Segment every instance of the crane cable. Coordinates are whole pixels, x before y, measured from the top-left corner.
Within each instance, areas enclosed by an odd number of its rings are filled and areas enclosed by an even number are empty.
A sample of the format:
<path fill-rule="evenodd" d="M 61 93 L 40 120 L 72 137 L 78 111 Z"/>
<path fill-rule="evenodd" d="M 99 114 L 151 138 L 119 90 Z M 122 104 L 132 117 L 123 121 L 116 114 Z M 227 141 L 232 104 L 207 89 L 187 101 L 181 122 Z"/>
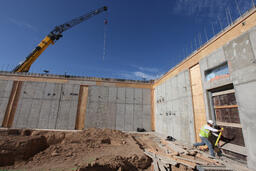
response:
<path fill-rule="evenodd" d="M 106 54 L 106 35 L 107 29 L 106 31 L 108 22 L 107 18 L 107 14 L 106 12 L 106 16 L 104 20 L 104 36 L 103 49 L 103 53 L 102 60 L 104 61 Z"/>

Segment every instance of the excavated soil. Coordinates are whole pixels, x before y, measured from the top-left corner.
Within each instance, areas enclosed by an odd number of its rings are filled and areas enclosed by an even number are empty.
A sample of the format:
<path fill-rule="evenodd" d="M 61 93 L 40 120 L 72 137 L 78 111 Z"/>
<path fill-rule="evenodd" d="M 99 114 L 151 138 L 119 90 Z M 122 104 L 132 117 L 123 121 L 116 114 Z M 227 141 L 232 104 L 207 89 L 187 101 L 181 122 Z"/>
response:
<path fill-rule="evenodd" d="M 44 131 L 32 130 L 0 130 L 0 169 L 39 170 L 90 170 L 96 171 L 101 170 L 111 171 L 114 170 L 150 170 L 152 160 L 144 154 L 142 146 L 135 139 L 132 134 L 125 133 L 120 131 L 108 129 L 93 129 L 95 128 L 77 132 Z"/>

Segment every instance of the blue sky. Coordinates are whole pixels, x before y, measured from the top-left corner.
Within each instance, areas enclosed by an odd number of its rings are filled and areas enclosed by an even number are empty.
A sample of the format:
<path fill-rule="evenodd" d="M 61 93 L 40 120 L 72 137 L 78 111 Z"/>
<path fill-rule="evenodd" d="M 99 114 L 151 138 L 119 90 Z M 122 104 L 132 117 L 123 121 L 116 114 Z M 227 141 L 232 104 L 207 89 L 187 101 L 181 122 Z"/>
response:
<path fill-rule="evenodd" d="M 55 45 L 49 46 L 32 66 L 30 72 L 37 73 L 43 73 L 43 70 L 48 70 L 53 74 L 64 74 L 82 76 L 113 78 L 120 78 L 138 80 L 147 79 L 145 80 L 156 79 L 181 61 L 204 42 L 229 24 L 231 19 L 233 20 L 250 8 L 255 0 L 77 0 L 73 1 L 69 0 L 1 0 L 0 11 L 0 20 L 1 24 L 0 31 L 1 42 L 0 51 L 0 70 L 11 70 L 31 52 L 37 45 L 54 27 L 81 15 L 105 5 L 109 8 L 109 12 L 100 14 L 63 33 L 63 38 L 57 41 Z M 104 48 L 104 27 L 106 31 L 106 54 L 103 58 Z M 104 26 L 104 18 L 108 18 L 108 24 Z"/>

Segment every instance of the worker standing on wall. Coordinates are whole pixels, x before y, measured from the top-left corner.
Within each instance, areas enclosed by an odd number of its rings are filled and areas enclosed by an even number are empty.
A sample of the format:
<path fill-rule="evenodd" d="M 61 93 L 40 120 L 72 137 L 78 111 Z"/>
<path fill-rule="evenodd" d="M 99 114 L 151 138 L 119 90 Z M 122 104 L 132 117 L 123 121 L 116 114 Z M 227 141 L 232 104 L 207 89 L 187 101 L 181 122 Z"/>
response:
<path fill-rule="evenodd" d="M 202 142 L 193 144 L 194 147 L 206 145 L 208 146 L 210 153 L 211 156 L 214 157 L 215 157 L 214 150 L 213 151 L 213 146 L 209 140 L 210 132 L 218 132 L 222 131 L 214 128 L 213 129 L 213 124 L 214 124 L 212 120 L 208 120 L 206 125 L 202 126 L 202 128 L 200 130 L 199 137 L 201 138 Z"/>

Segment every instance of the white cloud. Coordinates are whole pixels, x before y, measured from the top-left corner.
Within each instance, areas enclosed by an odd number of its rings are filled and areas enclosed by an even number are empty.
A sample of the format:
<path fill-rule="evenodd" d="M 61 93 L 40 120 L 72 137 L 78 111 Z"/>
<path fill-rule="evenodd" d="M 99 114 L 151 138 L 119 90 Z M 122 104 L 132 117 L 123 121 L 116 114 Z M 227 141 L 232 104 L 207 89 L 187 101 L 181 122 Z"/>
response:
<path fill-rule="evenodd" d="M 23 21 L 19 21 L 13 18 L 10 18 L 9 16 L 8 21 L 9 21 L 14 24 L 20 27 L 34 31 L 38 31 L 38 29 L 32 25 L 28 23 Z"/>
<path fill-rule="evenodd" d="M 135 72 L 133 72 L 121 73 L 120 76 L 126 79 L 137 80 L 153 80 L 157 79 L 163 75 L 161 74 L 162 75 L 156 74 L 148 74 L 143 72 L 137 71 Z"/>
<path fill-rule="evenodd" d="M 144 67 L 135 65 L 131 65 L 131 66 L 136 68 L 140 70 L 141 71 L 149 72 L 154 73 L 159 72 L 159 69 L 151 67 Z"/>

